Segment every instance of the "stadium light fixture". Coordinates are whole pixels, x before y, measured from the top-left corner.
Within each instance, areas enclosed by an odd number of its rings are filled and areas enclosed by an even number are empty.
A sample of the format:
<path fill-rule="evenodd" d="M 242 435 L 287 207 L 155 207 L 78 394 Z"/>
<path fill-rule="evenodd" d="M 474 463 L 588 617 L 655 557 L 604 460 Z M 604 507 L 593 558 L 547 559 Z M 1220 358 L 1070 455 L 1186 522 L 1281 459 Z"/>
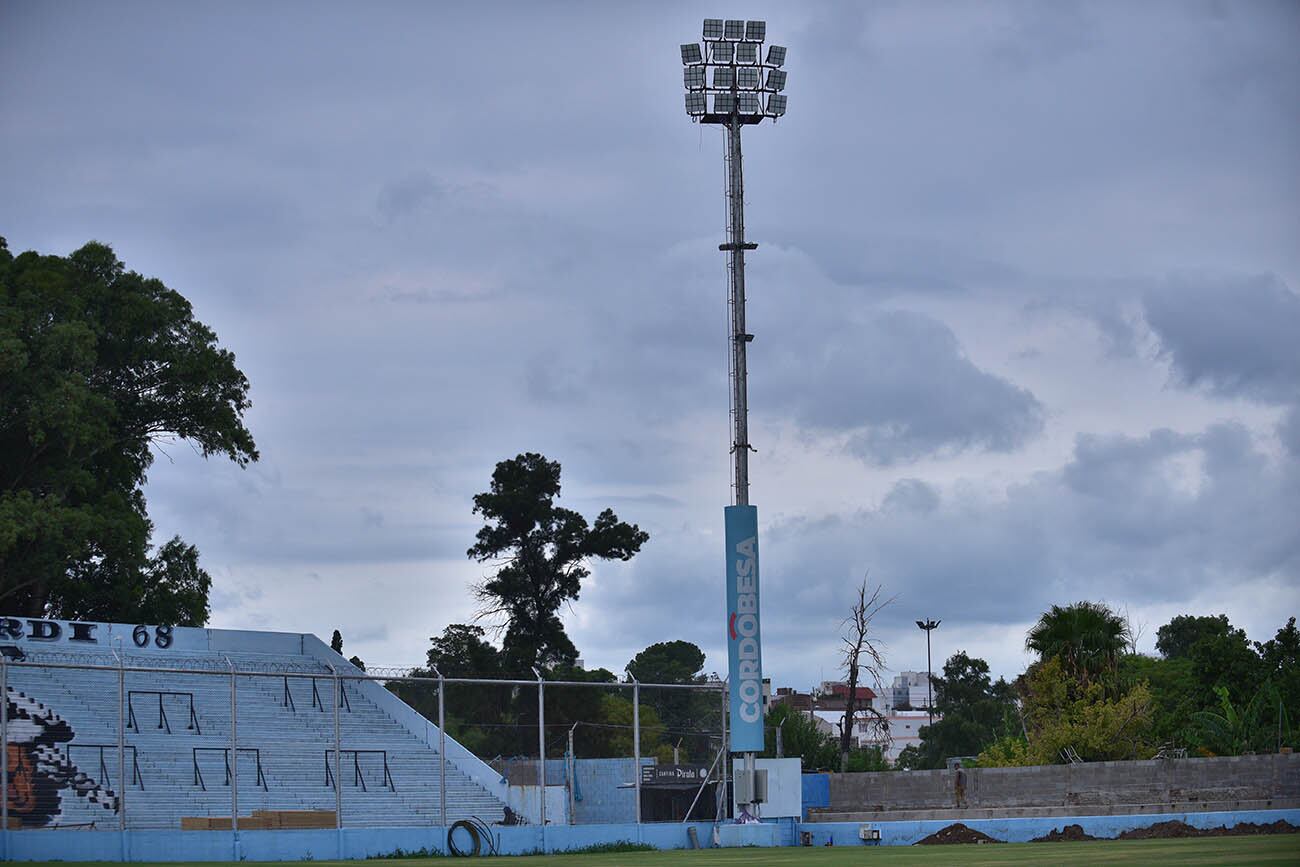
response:
<path fill-rule="evenodd" d="M 931 654 L 931 632 L 941 624 L 941 620 L 926 619 L 916 621 L 916 626 L 926 632 L 927 650 L 927 709 L 929 716 L 929 724 L 933 726 L 933 708 L 932 685 L 933 680 Z"/>
<path fill-rule="evenodd" d="M 784 46 L 769 46 L 762 62 L 766 22 L 729 19 L 704 19 L 702 48 L 697 44 L 682 45 L 686 112 L 693 121 L 723 126 L 726 131 L 726 165 L 729 218 L 727 240 L 719 249 L 727 253 L 731 319 L 729 365 L 732 436 L 733 505 L 727 509 L 728 594 L 731 617 L 752 647 L 742 651 L 735 625 L 729 631 L 731 719 L 728 752 L 744 753 L 744 778 L 752 795 L 755 776 L 755 753 L 763 749 L 763 717 L 761 706 L 761 662 L 758 617 L 758 571 L 756 558 L 742 563 L 743 550 L 757 551 L 757 514 L 749 503 L 747 349 L 754 336 L 745 329 L 745 252 L 758 247 L 745 239 L 741 131 L 744 126 L 785 117 L 787 106 Z M 742 582 L 753 607 L 739 621 L 736 614 Z"/>

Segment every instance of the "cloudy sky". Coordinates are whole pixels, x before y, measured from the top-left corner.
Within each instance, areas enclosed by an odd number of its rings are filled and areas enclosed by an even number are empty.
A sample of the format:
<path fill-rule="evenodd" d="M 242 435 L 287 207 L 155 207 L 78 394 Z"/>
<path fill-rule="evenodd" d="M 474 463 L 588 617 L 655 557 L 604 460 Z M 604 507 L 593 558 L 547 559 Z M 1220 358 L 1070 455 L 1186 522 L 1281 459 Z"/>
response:
<path fill-rule="evenodd" d="M 897 598 L 876 622 L 894 670 L 925 667 L 918 617 L 940 618 L 935 657 L 966 648 L 1009 676 L 1022 669 L 1024 630 L 1049 604 L 1099 598 L 1128 611 L 1151 649 L 1156 627 L 1178 613 L 1222 613 L 1262 640 L 1300 607 L 1300 7 L 1293 2 L 829 3 L 74 3 L 0 3 L 0 230 L 13 249 L 65 253 L 94 238 L 190 298 L 253 382 L 249 422 L 264 459 L 244 472 L 174 444 L 155 463 L 146 492 L 159 532 L 196 542 L 214 579 L 214 626 L 344 633 L 348 650 L 377 665 L 421 662 L 430 636 L 474 614 L 466 589 L 484 570 L 464 557 L 477 527 L 470 506 L 497 461 L 530 449 L 563 462 L 564 503 L 591 516 L 608 504 L 652 534 L 631 564 L 599 565 L 564 620 L 587 663 L 617 670 L 651 641 L 694 640 L 723 669 L 722 508 L 729 499 L 722 139 L 717 128 L 692 125 L 683 112 L 678 44 L 697 36 L 703 16 L 762 17 L 789 52 L 788 118 L 745 131 L 750 266 L 752 501 L 760 507 L 766 671 L 778 685 L 806 686 L 835 672 L 838 626 L 864 574 Z"/>

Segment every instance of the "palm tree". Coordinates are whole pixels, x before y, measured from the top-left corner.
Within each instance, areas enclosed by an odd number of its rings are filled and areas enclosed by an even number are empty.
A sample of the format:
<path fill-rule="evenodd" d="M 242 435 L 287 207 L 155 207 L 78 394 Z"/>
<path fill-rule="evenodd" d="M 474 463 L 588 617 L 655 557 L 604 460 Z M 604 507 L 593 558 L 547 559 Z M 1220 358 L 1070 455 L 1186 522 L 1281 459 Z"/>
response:
<path fill-rule="evenodd" d="M 1119 657 L 1126 649 L 1130 632 L 1124 618 L 1102 603 L 1082 601 L 1064 607 L 1053 605 L 1027 633 L 1026 648 L 1038 654 L 1043 661 L 1054 657 L 1058 658 L 1066 672 L 1083 683 L 1088 683 L 1104 672 L 1114 672 Z"/>

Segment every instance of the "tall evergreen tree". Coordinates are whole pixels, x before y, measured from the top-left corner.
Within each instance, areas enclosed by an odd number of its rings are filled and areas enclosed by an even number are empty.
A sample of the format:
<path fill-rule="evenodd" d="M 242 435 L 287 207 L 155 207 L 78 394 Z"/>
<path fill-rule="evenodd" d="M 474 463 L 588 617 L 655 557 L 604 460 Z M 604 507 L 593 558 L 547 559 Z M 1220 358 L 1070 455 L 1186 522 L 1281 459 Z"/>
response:
<path fill-rule="evenodd" d="M 590 575 L 587 565 L 593 559 L 630 560 L 650 537 L 635 525 L 621 522 L 611 509 L 604 509 L 590 526 L 581 514 L 554 504 L 560 493 L 560 464 L 532 452 L 496 464 L 489 491 L 474 496 L 474 511 L 486 520 L 467 556 L 479 562 L 495 564 L 495 571 L 475 588 L 482 616 L 504 620 L 502 652 L 505 669 L 512 674 L 529 674 L 534 666 L 544 669 L 574 665 L 578 655 L 559 618 L 560 606 L 579 597 L 582 580 Z"/>

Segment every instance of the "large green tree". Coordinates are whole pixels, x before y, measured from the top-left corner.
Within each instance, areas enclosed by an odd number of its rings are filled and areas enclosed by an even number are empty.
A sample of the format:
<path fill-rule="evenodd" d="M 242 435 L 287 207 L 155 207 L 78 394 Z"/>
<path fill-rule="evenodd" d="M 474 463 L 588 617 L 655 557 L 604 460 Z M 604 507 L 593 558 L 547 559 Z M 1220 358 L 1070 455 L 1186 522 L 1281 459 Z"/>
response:
<path fill-rule="evenodd" d="M 1213 616 L 1182 615 L 1172 618 L 1170 622 L 1157 629 L 1156 648 L 1165 659 L 1190 658 L 1192 649 L 1197 642 L 1205 638 L 1221 637 L 1232 633 L 1233 629 L 1226 615 L 1221 614 Z"/>
<path fill-rule="evenodd" d="M 1224 631 L 1203 636 L 1192 645 L 1189 653 L 1193 675 L 1204 700 L 1212 702 L 1219 688 L 1226 688 L 1233 702 L 1243 703 L 1249 701 L 1266 675 L 1259 655 L 1248 639 L 1244 630 L 1231 627 Z"/>
<path fill-rule="evenodd" d="M 447 683 L 444 709 L 448 733 L 480 756 L 537 755 L 537 693 L 535 687 L 485 683 Z M 445 628 L 441 636 L 432 637 L 426 667 L 413 669 L 410 676 L 424 680 L 389 683 L 389 689 L 433 722 L 438 719 L 437 685 L 429 682 L 437 677 L 491 681 L 513 678 L 507 669 L 503 651 L 491 644 L 483 627 L 453 623 Z M 592 724 L 579 734 L 585 756 L 606 756 L 614 741 L 607 736 L 607 724 L 624 725 L 620 720 L 610 724 L 606 717 L 610 712 L 622 713 L 608 700 L 618 694 L 613 690 L 552 684 L 544 692 L 549 757 L 562 756 L 567 729 L 575 723 Z M 548 679 L 599 684 L 617 684 L 615 674 L 603 668 L 589 670 L 571 666 L 558 666 L 548 671 Z"/>
<path fill-rule="evenodd" d="M 649 683 L 682 684 L 702 682 L 703 678 L 701 673 L 705 660 L 705 654 L 696 644 L 682 640 L 654 643 L 636 655 L 624 668 L 627 673 L 638 680 Z"/>
<path fill-rule="evenodd" d="M 671 742 L 679 745 L 679 756 L 683 761 L 710 760 L 710 733 L 720 729 L 718 694 L 710 690 L 658 689 L 643 686 L 639 691 L 643 706 L 654 710 L 664 726 L 663 735 Z M 652 644 L 637 654 L 625 667 L 626 673 L 644 684 L 698 684 L 707 681 L 703 672 L 706 654 L 696 645 L 683 639 Z"/>
<path fill-rule="evenodd" d="M 243 466 L 259 457 L 252 437 L 243 424 L 250 386 L 229 351 L 218 347 L 215 332 L 194 318 L 190 302 L 161 282 L 127 270 L 108 246 L 92 242 L 66 257 L 27 252 L 14 257 L 0 238 L 0 608 L 29 615 L 199 625 L 207 620 L 210 579 L 199 567 L 197 550 L 176 538 L 153 550 L 143 487 L 158 442 L 185 440 L 206 456 L 223 455 Z"/>
<path fill-rule="evenodd" d="M 479 562 L 495 564 L 495 571 L 475 588 L 482 616 L 504 620 L 503 661 L 509 672 L 527 676 L 535 666 L 546 670 L 575 664 L 578 655 L 559 617 L 560 607 L 579 598 L 582 581 L 591 574 L 586 564 L 595 559 L 630 560 L 650 537 L 635 525 L 621 522 L 610 508 L 601 512 L 592 525 L 578 512 L 555 505 L 560 493 L 560 464 L 532 452 L 496 464 L 489 491 L 474 496 L 474 511 L 486 520 L 467 556 Z"/>
<path fill-rule="evenodd" d="M 1280 699 L 1291 714 L 1293 720 L 1300 720 L 1300 629 L 1296 629 L 1296 617 L 1290 617 L 1285 625 L 1279 629 L 1274 638 L 1266 642 L 1254 644 L 1260 656 L 1263 673 L 1277 686 Z"/>
<path fill-rule="evenodd" d="M 991 680 L 989 665 L 985 660 L 971 657 L 960 651 L 946 661 L 942 676 L 934 679 L 936 713 L 941 719 L 920 729 L 921 743 L 907 757 L 906 766 L 913 768 L 942 768 L 949 757 L 975 756 L 998 738 L 1021 731 L 1013 687 L 1000 678 L 995 682 Z"/>
<path fill-rule="evenodd" d="M 514 722 L 512 701 L 513 691 L 510 687 L 491 685 L 448 684 L 444 708 L 448 733 L 479 755 L 511 754 L 518 751 L 519 738 L 511 732 Z M 475 625 L 449 624 L 440 635 L 431 638 L 426 667 L 412 670 L 411 677 L 433 679 L 439 673 L 448 678 L 475 678 L 498 679 L 502 676 L 499 650 L 487 641 L 484 629 Z M 431 721 L 438 721 L 438 696 L 436 686 L 427 682 L 413 681 L 393 681 L 388 685 L 391 690 Z"/>
<path fill-rule="evenodd" d="M 1157 744 L 1175 747 L 1187 747 L 1194 742 L 1194 734 L 1191 728 L 1193 714 L 1207 707 L 1207 702 L 1214 697 L 1200 687 L 1194 674 L 1191 660 L 1185 657 L 1160 658 L 1130 653 L 1121 659 L 1119 670 L 1119 681 L 1124 689 L 1144 682 L 1152 694 L 1152 738 Z"/>
<path fill-rule="evenodd" d="M 1046 661 L 1034 663 L 1018 681 L 1028 738 L 1013 733 L 992 744 L 979 755 L 981 765 L 1028 765 L 1065 763 L 1075 756 L 1085 761 L 1146 759 L 1154 754 L 1156 745 L 1152 737 L 1152 698 L 1148 686 L 1144 682 L 1122 691 L 1107 687 L 1098 681 L 1084 681 L 1067 671 L 1060 656 L 1051 656 Z"/>

